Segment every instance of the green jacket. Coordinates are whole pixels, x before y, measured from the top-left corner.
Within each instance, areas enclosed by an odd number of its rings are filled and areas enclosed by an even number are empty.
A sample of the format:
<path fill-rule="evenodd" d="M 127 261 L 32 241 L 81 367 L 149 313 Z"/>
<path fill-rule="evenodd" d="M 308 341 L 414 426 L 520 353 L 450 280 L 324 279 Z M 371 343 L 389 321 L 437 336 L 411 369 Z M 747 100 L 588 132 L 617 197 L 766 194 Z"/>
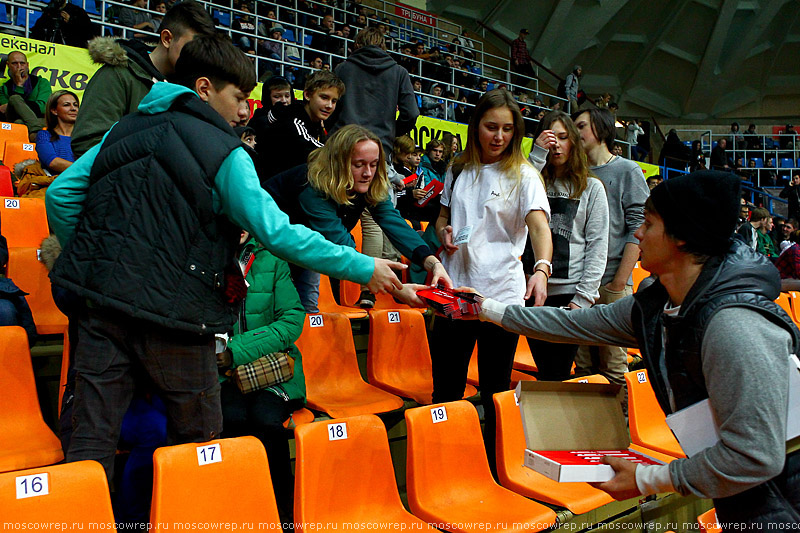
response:
<path fill-rule="evenodd" d="M 244 250 L 254 249 L 255 258 L 246 278 L 249 286 L 244 308 L 244 324 L 240 321 L 234 327 L 234 335 L 228 345 L 232 353 L 234 368 L 251 362 L 267 354 L 288 349 L 289 353 L 294 359 L 294 374 L 291 380 L 269 389 L 281 396 L 285 394 L 288 398 L 305 400 L 306 390 L 300 351 L 294 344 L 302 332 L 306 315 L 291 278 L 288 263 L 274 256 L 251 238 Z"/>
<path fill-rule="evenodd" d="M 149 92 L 154 82 L 164 80 L 164 76 L 155 68 L 149 57 L 150 48 L 135 40 L 127 41 L 106 37 L 98 37 L 89 42 L 88 50 L 93 62 L 102 65 L 91 78 L 86 88 L 71 138 L 71 147 L 76 159 L 101 141 L 103 137 L 120 118 L 136 111 L 140 102 Z"/>
<path fill-rule="evenodd" d="M 42 77 L 30 75 L 33 87 L 31 92 L 28 96 L 24 98 L 27 103 L 32 104 L 38 107 L 38 116 L 43 117 L 47 101 L 52 93 L 52 89 L 50 83 Z M 12 79 L 10 79 L 0 86 L 0 105 L 7 104 L 10 98 L 14 93 L 24 97 L 24 89 L 15 85 Z"/>

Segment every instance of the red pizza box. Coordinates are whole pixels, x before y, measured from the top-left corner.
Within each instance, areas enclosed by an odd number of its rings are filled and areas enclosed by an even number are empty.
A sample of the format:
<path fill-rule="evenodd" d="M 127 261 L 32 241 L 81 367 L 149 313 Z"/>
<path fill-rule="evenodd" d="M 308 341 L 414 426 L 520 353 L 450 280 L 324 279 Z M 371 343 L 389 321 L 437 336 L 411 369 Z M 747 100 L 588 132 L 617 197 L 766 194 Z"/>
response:
<path fill-rule="evenodd" d="M 610 480 L 614 475 L 612 468 L 602 462 L 602 455 L 612 455 L 638 461 L 642 464 L 663 464 L 656 460 L 630 449 L 630 440 L 619 398 L 621 387 L 617 385 L 582 383 L 520 381 L 516 390 L 526 440 L 525 465 L 554 480 L 561 482 L 601 482 Z"/>
<path fill-rule="evenodd" d="M 525 465 L 533 469 L 549 478 L 559 482 L 603 482 L 614 478 L 614 470 L 602 461 L 603 456 L 610 456 L 622 458 L 639 464 L 654 465 L 662 464 L 661 462 L 634 450 L 624 449 L 620 450 L 576 450 L 536 451 L 526 450 L 525 459 Z"/>
<path fill-rule="evenodd" d="M 456 319 L 471 315 L 479 315 L 481 307 L 476 298 L 476 294 L 470 293 L 459 292 L 440 286 L 440 287 L 424 289 L 417 291 L 417 296 L 436 312 L 449 318 Z"/>
<path fill-rule="evenodd" d="M 416 172 L 404 178 L 403 181 L 404 184 L 407 185 L 411 183 L 417 179 L 419 177 L 417 173 Z"/>

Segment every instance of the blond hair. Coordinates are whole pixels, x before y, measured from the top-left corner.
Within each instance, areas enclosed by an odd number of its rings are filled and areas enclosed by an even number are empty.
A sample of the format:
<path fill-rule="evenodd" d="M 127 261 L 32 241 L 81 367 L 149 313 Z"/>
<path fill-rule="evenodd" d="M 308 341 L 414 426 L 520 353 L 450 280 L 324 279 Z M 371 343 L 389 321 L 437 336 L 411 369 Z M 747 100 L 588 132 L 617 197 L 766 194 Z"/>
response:
<path fill-rule="evenodd" d="M 380 139 L 373 133 L 360 125 L 350 124 L 340 129 L 330 137 L 324 146 L 313 151 L 308 158 L 308 181 L 313 188 L 339 205 L 352 205 L 354 180 L 351 168 L 352 153 L 359 142 L 366 141 L 376 142 L 379 152 L 379 158 L 374 177 L 366 194 L 367 205 L 374 206 L 388 198 L 389 185 L 384 154 Z"/>
<path fill-rule="evenodd" d="M 495 89 L 484 94 L 479 100 L 469 121 L 466 148 L 452 162 L 454 174 L 459 173 L 463 170 L 473 168 L 477 170 L 476 179 L 483 164 L 481 160 L 482 150 L 479 138 L 479 128 L 480 122 L 484 115 L 492 109 L 507 108 L 511 113 L 514 126 L 513 135 L 509 145 L 503 153 L 499 162 L 500 172 L 510 180 L 512 185 L 508 192 L 509 197 L 522 181 L 522 168 L 529 166 L 541 177 L 522 152 L 522 141 L 525 130 L 524 120 L 518 106 L 510 92 L 504 89 Z"/>

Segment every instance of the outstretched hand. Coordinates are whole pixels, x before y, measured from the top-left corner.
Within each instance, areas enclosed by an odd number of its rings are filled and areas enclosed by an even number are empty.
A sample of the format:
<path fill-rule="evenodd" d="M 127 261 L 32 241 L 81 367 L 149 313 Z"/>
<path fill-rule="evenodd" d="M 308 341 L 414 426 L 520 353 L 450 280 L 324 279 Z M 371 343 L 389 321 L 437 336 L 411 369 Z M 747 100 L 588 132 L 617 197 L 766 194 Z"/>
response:
<path fill-rule="evenodd" d="M 607 493 L 615 499 L 621 501 L 642 495 L 636 484 L 635 473 L 637 464 L 622 458 L 610 456 L 603 456 L 603 462 L 611 466 L 615 472 L 615 477 L 606 482 L 600 483 L 589 483 L 594 487 Z"/>
<path fill-rule="evenodd" d="M 390 261 L 380 258 L 374 258 L 375 266 L 372 276 L 367 284 L 367 288 L 374 294 L 395 290 L 400 290 L 404 287 L 393 270 L 402 270 L 407 268 L 407 265 L 397 262 Z"/>

